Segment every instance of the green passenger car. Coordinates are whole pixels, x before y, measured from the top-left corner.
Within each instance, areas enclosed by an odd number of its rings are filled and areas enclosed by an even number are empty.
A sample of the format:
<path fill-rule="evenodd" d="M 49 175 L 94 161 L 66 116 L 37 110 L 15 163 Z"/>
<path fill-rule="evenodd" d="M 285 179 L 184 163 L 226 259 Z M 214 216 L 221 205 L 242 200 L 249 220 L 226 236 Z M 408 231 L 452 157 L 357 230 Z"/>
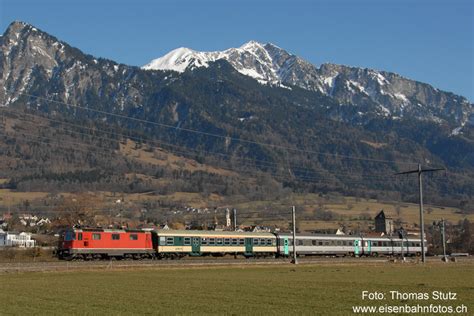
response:
<path fill-rule="evenodd" d="M 208 255 L 221 256 L 226 254 L 241 255 L 248 257 L 257 256 L 274 256 L 277 251 L 276 239 L 275 235 L 268 233 L 235 232 L 229 231 L 209 231 L 187 230 L 156 230 L 157 240 L 156 250 L 159 257 L 205 256 Z"/>

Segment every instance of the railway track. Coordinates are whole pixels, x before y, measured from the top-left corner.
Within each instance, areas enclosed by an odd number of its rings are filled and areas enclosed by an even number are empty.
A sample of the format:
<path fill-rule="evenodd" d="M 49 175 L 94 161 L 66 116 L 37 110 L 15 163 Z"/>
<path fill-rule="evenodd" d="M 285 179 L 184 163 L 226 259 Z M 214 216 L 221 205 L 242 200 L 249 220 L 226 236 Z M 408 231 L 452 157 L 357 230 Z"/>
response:
<path fill-rule="evenodd" d="M 0 263 L 0 273 L 44 272 L 49 271 L 88 270 L 102 270 L 144 268 L 171 267 L 185 267 L 214 266 L 246 266 L 269 265 L 281 265 L 290 264 L 290 259 L 244 259 L 222 258 L 217 259 L 189 258 L 185 258 L 180 260 L 150 260 L 136 261 L 132 260 L 106 261 L 80 261 L 34 262 Z M 344 264 L 379 264 L 401 261 L 388 258 L 340 258 L 322 257 L 304 258 L 298 258 L 298 263 L 303 265 L 314 264 L 329 264 L 333 265 Z M 437 257 L 430 257 L 427 262 L 441 262 L 441 259 Z M 419 262 L 417 258 L 411 258 L 406 260 L 407 263 L 414 263 Z M 473 258 L 464 258 L 457 260 L 464 262 L 474 262 Z"/>

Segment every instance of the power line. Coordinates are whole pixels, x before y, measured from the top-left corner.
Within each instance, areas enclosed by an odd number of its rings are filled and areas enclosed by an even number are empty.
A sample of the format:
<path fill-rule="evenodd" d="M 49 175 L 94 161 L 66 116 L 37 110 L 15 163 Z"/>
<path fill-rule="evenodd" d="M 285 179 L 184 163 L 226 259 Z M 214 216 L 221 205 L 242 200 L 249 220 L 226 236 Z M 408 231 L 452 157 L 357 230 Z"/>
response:
<path fill-rule="evenodd" d="M 160 123 L 148 120 L 136 118 L 124 115 L 77 105 L 51 99 L 49 99 L 22 92 L 16 92 L 19 94 L 42 100 L 46 102 L 51 102 L 101 114 L 113 116 L 118 118 L 131 120 L 137 122 L 163 127 L 169 129 L 177 130 L 192 133 L 233 141 L 263 146 L 280 149 L 305 153 L 331 157 L 342 159 L 346 159 L 387 163 L 391 163 L 405 165 L 417 165 L 417 163 L 411 162 L 398 161 L 379 159 L 366 158 L 347 155 L 328 153 L 301 149 L 272 144 L 222 135 L 186 128 L 179 126 L 175 126 L 163 123 Z M 144 106 L 136 103 L 135 104 L 142 106 Z"/>
<path fill-rule="evenodd" d="M 308 176 L 306 177 L 301 176 L 294 179 L 294 180 L 303 182 L 316 183 L 320 183 L 335 184 L 342 181 L 343 184 L 355 184 L 366 185 L 368 182 L 361 180 L 349 180 L 347 179 L 343 181 L 337 178 L 313 177 Z M 34 140 L 28 139 L 28 141 L 33 142 L 40 143 L 48 145 L 53 145 L 56 147 L 61 147 L 64 149 L 71 149 L 60 145 L 58 140 L 50 136 L 44 136 L 17 131 L 13 132 L 20 134 L 20 136 L 29 136 L 39 138 L 47 139 L 57 141 L 58 143 L 49 142 L 38 140 Z M 215 167 L 213 168 L 221 169 L 234 172 L 238 172 L 256 177 L 259 176 L 259 173 L 253 172 L 246 170 L 239 170 L 235 168 Z M 79 145 L 87 147 L 96 149 L 98 151 L 109 150 L 109 149 L 102 147 L 96 146 L 91 144 L 75 142 L 65 141 L 61 141 L 61 143 L 68 143 L 74 145 Z M 274 172 L 269 173 L 276 180 L 284 181 L 288 179 L 285 174 Z M 377 179 L 373 178 L 372 181 L 383 181 L 387 182 L 388 178 L 383 178 Z M 75 147 L 74 148 L 75 151 L 83 151 L 87 153 L 89 152 L 85 150 Z M 110 151 L 110 155 L 116 154 L 113 150 Z M 212 184 L 212 186 L 219 186 L 218 184 Z M 2 132 L 0 134 L 9 135 Z M 226 185 L 219 185 L 223 187 Z"/>
<path fill-rule="evenodd" d="M 182 151 L 172 149 L 171 152 L 183 154 L 189 154 L 188 151 L 193 151 L 199 154 L 203 152 L 213 154 L 230 157 L 230 159 L 247 161 L 267 165 L 267 167 L 281 167 L 281 165 L 277 163 L 253 159 L 238 157 L 220 153 L 201 150 L 184 148 Z M 130 135 L 120 134 L 94 128 L 90 128 L 75 124 L 65 122 L 25 113 L 27 115 L 44 118 L 44 119 L 58 123 L 89 130 L 95 132 L 101 132 L 122 137 L 133 138 L 138 139 Z M 301 174 L 315 174 L 319 172 L 326 173 L 332 176 L 329 170 L 324 169 L 295 167 L 290 165 L 291 169 Z M 101 137 L 72 130 L 62 129 L 64 131 L 70 133 L 74 133 L 86 136 L 90 138 L 94 138 L 114 142 L 118 142 L 121 140 L 105 137 Z M 369 179 L 380 179 L 387 180 L 388 176 L 392 178 L 393 174 L 380 173 L 376 174 L 366 175 L 362 178 Z M 159 141 L 151 141 L 151 142 L 162 145 L 181 149 L 183 147 Z M 49 128 L 53 128 L 59 131 L 59 128 L 46 125 L 42 125 L 38 122 L 31 121 L 21 118 L 14 118 L 18 120 L 22 120 Z M 353 172 L 347 173 L 338 172 L 337 175 L 353 175 Z M 310 176 L 299 175 L 297 179 L 309 178 L 313 178 Z M 219 169 L 224 167 L 215 167 Z M 154 148 L 160 149 L 162 148 L 155 147 Z M 234 169 L 226 169 L 230 171 Z"/>

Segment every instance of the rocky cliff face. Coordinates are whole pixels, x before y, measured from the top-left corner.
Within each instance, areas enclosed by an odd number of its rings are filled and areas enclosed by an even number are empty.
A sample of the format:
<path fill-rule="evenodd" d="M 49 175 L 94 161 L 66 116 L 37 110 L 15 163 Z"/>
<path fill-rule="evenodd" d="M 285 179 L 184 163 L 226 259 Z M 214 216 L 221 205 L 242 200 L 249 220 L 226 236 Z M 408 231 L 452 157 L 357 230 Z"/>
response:
<path fill-rule="evenodd" d="M 326 78 L 325 82 L 331 83 L 326 87 L 325 92 L 340 102 L 358 105 L 362 105 L 371 102 L 376 104 L 375 110 L 382 115 L 394 118 L 401 118 L 405 116 L 436 122 L 449 122 L 453 124 L 463 125 L 473 118 L 474 108 L 465 98 L 434 88 L 430 85 L 404 78 L 394 73 L 380 72 L 368 69 L 349 67 L 331 64 L 323 64 L 318 70 L 321 77 Z"/>
<path fill-rule="evenodd" d="M 118 64 L 109 60 L 94 58 L 43 32 L 30 25 L 20 22 L 13 22 L 1 38 L 0 63 L 0 101 L 3 105 L 8 106 L 20 101 L 32 107 L 47 106 L 41 99 L 34 98 L 28 95 L 52 98 L 60 102 L 82 105 L 86 105 L 90 102 L 95 103 L 100 102 L 103 109 L 119 108 L 123 110 L 126 105 L 140 104 L 142 100 L 142 93 L 139 88 L 145 86 L 139 77 L 140 69 L 133 67 Z"/>

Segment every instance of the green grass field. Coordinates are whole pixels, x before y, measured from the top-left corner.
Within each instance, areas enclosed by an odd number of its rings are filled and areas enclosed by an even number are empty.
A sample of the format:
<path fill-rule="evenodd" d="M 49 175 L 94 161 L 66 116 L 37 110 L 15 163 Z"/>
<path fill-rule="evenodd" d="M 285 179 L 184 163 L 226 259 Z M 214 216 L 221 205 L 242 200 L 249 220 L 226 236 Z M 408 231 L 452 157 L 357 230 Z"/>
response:
<path fill-rule="evenodd" d="M 430 292 L 435 290 L 457 292 L 457 301 L 431 302 L 453 306 L 463 304 L 467 306 L 471 315 L 474 307 L 474 265 L 467 263 L 431 263 L 424 266 L 417 264 L 379 263 L 363 265 L 345 264 L 334 265 L 326 264 L 291 266 L 238 266 L 169 268 L 159 268 L 150 270 L 88 271 L 6 274 L 0 275 L 0 315 L 61 314 L 101 315 L 160 314 L 220 314 L 239 315 L 243 314 L 322 315 L 352 315 L 352 305 L 397 305 L 418 303 L 414 301 L 402 302 L 389 300 L 383 301 L 361 301 L 362 290 L 385 292 L 396 290 L 403 292 Z M 417 301 L 421 304 L 429 304 L 430 301 Z"/>

